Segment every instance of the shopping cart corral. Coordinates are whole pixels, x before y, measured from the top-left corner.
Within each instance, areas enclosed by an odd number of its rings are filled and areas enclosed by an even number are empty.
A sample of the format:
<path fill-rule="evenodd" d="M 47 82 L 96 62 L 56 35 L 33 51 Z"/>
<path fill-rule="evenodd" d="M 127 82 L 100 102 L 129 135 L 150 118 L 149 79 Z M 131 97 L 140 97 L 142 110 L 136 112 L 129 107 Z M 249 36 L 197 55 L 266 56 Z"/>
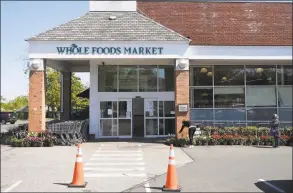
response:
<path fill-rule="evenodd" d="M 55 121 L 47 123 L 46 126 L 47 130 L 53 134 L 57 139 L 57 144 L 65 146 L 68 145 L 76 145 L 76 144 L 84 142 L 88 140 L 88 132 L 89 120 L 85 120 L 81 121 L 77 120 L 79 121 Z"/>

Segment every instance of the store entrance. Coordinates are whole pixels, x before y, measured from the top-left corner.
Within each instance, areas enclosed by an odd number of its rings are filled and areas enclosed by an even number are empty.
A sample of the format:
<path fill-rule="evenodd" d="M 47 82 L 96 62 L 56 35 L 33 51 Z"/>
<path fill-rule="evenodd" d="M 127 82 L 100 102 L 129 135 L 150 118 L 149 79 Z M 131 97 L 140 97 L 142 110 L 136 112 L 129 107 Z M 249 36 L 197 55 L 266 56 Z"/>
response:
<path fill-rule="evenodd" d="M 133 130 L 132 136 L 135 137 L 144 137 L 144 98 L 137 97 L 132 99 L 132 110 L 133 118 L 132 116 L 133 122 L 132 120 L 133 126 Z"/>

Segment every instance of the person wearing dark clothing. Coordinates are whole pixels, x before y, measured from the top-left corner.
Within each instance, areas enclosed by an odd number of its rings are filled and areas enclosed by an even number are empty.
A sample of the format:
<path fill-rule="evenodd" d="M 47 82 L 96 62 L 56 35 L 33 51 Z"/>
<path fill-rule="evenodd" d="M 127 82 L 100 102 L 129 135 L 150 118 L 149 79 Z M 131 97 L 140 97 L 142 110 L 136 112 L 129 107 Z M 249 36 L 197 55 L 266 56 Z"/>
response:
<path fill-rule="evenodd" d="M 181 130 L 178 132 L 181 133 L 184 129 L 186 127 L 190 130 L 188 131 L 189 137 L 189 144 L 191 148 L 193 145 L 193 137 L 196 130 L 197 126 L 190 126 L 190 121 L 183 121 L 182 124 Z"/>
<path fill-rule="evenodd" d="M 279 145 L 279 121 L 278 116 L 279 115 L 275 114 L 273 115 L 273 119 L 270 124 L 271 130 L 271 134 L 274 138 L 275 143 L 274 147 L 278 147 Z"/>

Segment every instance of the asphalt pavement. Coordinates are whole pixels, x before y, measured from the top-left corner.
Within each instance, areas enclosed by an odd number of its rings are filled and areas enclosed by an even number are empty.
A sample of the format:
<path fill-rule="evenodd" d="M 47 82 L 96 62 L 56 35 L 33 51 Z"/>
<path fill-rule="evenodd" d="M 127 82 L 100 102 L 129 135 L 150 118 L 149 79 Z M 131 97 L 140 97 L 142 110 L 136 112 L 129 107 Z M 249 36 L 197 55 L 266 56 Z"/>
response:
<path fill-rule="evenodd" d="M 292 169 L 292 147 L 285 147 L 275 148 L 265 147 L 227 146 L 212 146 L 204 147 L 200 146 L 184 150 L 194 161 L 182 167 L 177 168 L 177 178 L 182 192 L 286 192 L 290 193 L 293 192 Z M 162 188 L 166 181 L 166 173 L 154 179 L 149 181 L 150 192 L 162 192 Z M 135 192 L 144 192 L 144 185 L 137 185 L 126 191 Z"/>

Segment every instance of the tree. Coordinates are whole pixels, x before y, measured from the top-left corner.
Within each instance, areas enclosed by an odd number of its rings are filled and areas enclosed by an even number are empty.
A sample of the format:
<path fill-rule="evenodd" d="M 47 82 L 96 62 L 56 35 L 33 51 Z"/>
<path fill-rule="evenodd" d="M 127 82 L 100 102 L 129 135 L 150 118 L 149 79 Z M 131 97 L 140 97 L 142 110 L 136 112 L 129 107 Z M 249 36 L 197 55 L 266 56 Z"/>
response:
<path fill-rule="evenodd" d="M 53 111 L 60 110 L 60 85 L 59 72 L 47 67 L 47 71 L 46 90 L 46 105 Z M 78 94 L 83 91 L 87 89 L 88 88 L 84 85 L 83 85 L 79 77 L 77 77 L 73 72 L 72 75 L 71 96 L 72 109 L 81 109 L 89 105 L 89 101 L 88 99 L 84 99 L 77 97 Z"/>
<path fill-rule="evenodd" d="M 24 95 L 25 96 L 19 96 L 14 99 L 7 102 L 5 101 L 1 102 L 1 110 L 10 111 L 16 111 L 16 110 L 28 105 L 28 97 Z M 1 100 L 4 100 L 2 98 L 2 97 L 1 95 Z"/>

